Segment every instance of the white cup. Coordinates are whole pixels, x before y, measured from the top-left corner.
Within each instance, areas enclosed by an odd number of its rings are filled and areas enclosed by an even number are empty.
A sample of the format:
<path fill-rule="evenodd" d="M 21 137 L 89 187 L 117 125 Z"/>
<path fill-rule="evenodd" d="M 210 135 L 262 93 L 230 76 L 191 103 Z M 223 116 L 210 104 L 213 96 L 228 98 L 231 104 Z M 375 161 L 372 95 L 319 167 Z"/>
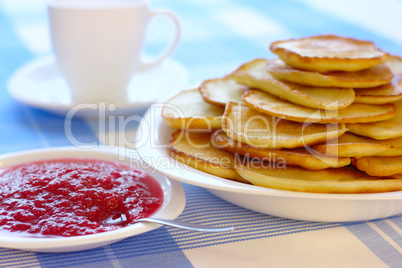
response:
<path fill-rule="evenodd" d="M 127 88 L 133 75 L 159 64 L 172 53 L 179 40 L 180 28 L 178 19 L 171 13 L 167 11 L 151 11 L 147 0 L 51 0 L 48 4 L 49 25 L 52 44 L 58 66 L 71 91 L 73 101 L 80 102 L 103 102 L 110 103 L 127 98 Z M 171 43 L 158 59 L 149 63 L 143 62 L 141 58 L 146 29 L 149 21 L 157 15 L 169 16 L 174 23 L 176 31 Z"/>

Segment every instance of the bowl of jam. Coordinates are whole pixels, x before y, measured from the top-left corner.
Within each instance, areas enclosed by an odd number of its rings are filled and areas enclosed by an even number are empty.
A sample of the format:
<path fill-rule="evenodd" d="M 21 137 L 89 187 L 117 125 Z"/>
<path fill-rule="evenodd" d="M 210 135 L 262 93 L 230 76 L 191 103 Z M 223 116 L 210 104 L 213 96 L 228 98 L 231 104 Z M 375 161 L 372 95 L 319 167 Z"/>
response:
<path fill-rule="evenodd" d="M 174 219 L 182 212 L 185 206 L 185 195 L 180 183 L 170 180 L 144 165 L 139 159 L 135 151 L 119 149 L 85 149 L 73 147 L 60 147 L 28 151 L 4 155 L 0 159 L 0 247 L 42 252 L 59 252 L 85 250 L 110 244 L 131 236 L 154 230 L 159 225 L 133 222 L 137 219 L 151 217 Z M 121 225 L 109 224 L 110 219 L 125 217 L 125 222 Z"/>

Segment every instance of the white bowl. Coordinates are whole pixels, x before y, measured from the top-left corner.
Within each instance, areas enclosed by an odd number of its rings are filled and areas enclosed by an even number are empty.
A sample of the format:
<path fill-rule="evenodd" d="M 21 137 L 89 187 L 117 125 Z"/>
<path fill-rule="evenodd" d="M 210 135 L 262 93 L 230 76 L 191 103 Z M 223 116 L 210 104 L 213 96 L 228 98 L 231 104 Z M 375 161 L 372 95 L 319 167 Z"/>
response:
<path fill-rule="evenodd" d="M 96 159 L 122 162 L 141 169 L 145 171 L 158 181 L 163 190 L 164 202 L 162 206 L 152 217 L 168 219 L 175 219 L 180 215 L 185 206 L 185 195 L 180 183 L 176 181 L 172 181 L 150 169 L 144 168 L 142 164 L 135 160 L 136 153 L 132 151 L 125 152 L 123 149 L 87 149 L 72 147 L 60 147 L 53 148 L 27 151 L 0 156 L 0 169 L 10 166 L 33 161 L 58 158 L 73 158 L 82 157 Z M 160 225 L 149 223 L 137 223 L 118 230 L 95 234 L 71 237 L 37 238 L 25 237 L 17 233 L 1 231 L 0 240 L 0 247 L 40 252 L 62 252 L 84 250 L 98 247 L 110 244 L 131 236 L 137 235 L 158 228 Z"/>
<path fill-rule="evenodd" d="M 402 191 L 383 193 L 359 194 L 329 194 L 300 192 L 272 189 L 232 181 L 202 172 L 177 161 L 167 155 L 165 146 L 173 130 L 166 125 L 161 117 L 160 105 L 153 105 L 148 111 L 144 117 L 140 127 L 137 132 L 137 142 L 136 147 L 142 159 L 158 172 L 178 181 L 203 187 L 222 199 L 245 208 L 270 215 L 298 220 L 328 222 L 363 221 L 387 217 L 402 213 Z"/>

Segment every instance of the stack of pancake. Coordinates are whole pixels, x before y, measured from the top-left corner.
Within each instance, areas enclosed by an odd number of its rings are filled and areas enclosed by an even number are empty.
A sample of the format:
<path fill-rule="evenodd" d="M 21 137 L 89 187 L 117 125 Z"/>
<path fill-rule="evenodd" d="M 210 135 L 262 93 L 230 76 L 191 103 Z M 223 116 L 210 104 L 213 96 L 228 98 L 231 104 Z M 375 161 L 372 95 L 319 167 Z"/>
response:
<path fill-rule="evenodd" d="M 274 42 L 270 46 L 270 50 L 279 57 L 272 59 L 256 59 L 244 64 L 227 76 L 204 81 L 199 88 L 183 91 L 166 102 L 162 110 L 162 117 L 169 126 L 177 130 L 172 135 L 168 145 L 168 154 L 179 161 L 202 171 L 224 178 L 266 187 L 286 190 L 331 193 L 366 193 L 395 191 L 402 190 L 402 99 L 402 59 L 384 52 L 371 42 L 330 35 L 322 35 Z"/>

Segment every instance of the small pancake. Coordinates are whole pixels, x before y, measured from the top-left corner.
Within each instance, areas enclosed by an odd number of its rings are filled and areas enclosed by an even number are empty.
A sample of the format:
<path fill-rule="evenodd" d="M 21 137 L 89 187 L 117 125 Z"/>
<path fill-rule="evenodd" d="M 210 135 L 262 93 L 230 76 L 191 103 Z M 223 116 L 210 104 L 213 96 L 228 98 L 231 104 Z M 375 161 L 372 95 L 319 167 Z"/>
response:
<path fill-rule="evenodd" d="M 369 137 L 378 140 L 384 140 L 397 138 L 402 136 L 402 125 L 401 118 L 399 117 L 397 118 L 391 118 L 393 119 L 378 122 L 368 123 L 362 123 L 346 124 L 346 126 L 350 132 L 363 136 Z"/>
<path fill-rule="evenodd" d="M 383 177 L 390 176 L 402 173 L 402 156 L 395 156 L 391 157 L 364 157 L 357 159 L 353 159 L 353 164 L 360 170 L 365 172 L 369 175 Z M 400 175 L 399 178 L 402 178 Z"/>
<path fill-rule="evenodd" d="M 210 79 L 203 82 L 199 88 L 199 90 L 204 100 L 205 101 L 213 105 L 225 107 L 226 103 L 230 101 L 237 102 L 242 102 L 242 96 L 248 87 L 244 85 L 239 84 L 234 80 L 228 76 L 227 77 L 215 79 Z"/>
<path fill-rule="evenodd" d="M 338 141 L 333 141 L 326 144 L 317 145 L 313 146 L 313 150 L 326 155 L 337 157 L 356 157 L 356 158 L 368 156 L 397 156 L 402 155 L 402 138 L 397 138 L 389 140 L 385 140 L 381 141 L 365 137 L 360 136 L 347 132 L 338 139 Z"/>
<path fill-rule="evenodd" d="M 378 140 L 382 140 L 391 139 L 399 137 L 402 137 L 402 100 L 395 103 L 397 110 L 397 115 L 394 117 L 388 120 L 370 123 L 352 123 L 346 125 L 350 132 L 360 135 L 372 138 Z"/>
<path fill-rule="evenodd" d="M 234 169 L 234 165 L 235 159 L 234 155 L 226 151 L 215 148 L 211 142 L 211 133 L 201 132 L 187 132 L 179 130 L 172 134 L 171 138 L 167 147 L 167 153 L 172 157 L 179 161 L 191 166 L 194 168 L 220 177 L 242 182 L 247 182 L 240 177 Z"/>
<path fill-rule="evenodd" d="M 402 58 L 395 56 L 391 56 L 389 60 L 386 63 L 390 68 L 394 74 L 393 79 L 388 84 L 373 88 L 359 89 L 355 89 L 356 96 L 354 102 L 359 103 L 380 104 L 385 103 L 394 102 L 402 98 Z"/>
<path fill-rule="evenodd" d="M 307 123 L 305 122 L 322 123 L 352 123 L 375 122 L 389 119 L 395 116 L 397 112 L 394 104 L 383 104 L 379 105 L 361 104 L 353 104 L 343 109 L 332 111 L 314 109 L 291 103 L 259 90 L 249 89 L 243 96 L 243 101 L 246 105 L 263 113 L 273 116 L 297 122 Z"/>
<path fill-rule="evenodd" d="M 241 66 L 234 72 L 230 76 L 239 83 L 250 87 L 259 89 L 281 98 L 297 104 L 312 108 L 332 110 L 336 110 L 344 108 L 351 104 L 354 100 L 354 92 L 352 88 L 324 88 L 307 86 L 281 81 L 276 79 L 267 71 L 267 67 L 269 64 L 269 60 L 263 59 L 256 59 Z"/>
<path fill-rule="evenodd" d="M 399 137 L 402 137 L 402 100 L 398 100 L 395 104 L 397 108 L 397 115 L 394 117 L 388 120 L 370 123 L 356 123 L 346 124 L 349 131 L 359 135 L 366 136 L 375 139 L 380 140 L 391 139 Z M 397 83 L 400 91 L 402 86 L 401 84 L 402 66 L 402 58 L 395 56 L 391 56 L 386 63 L 396 75 L 391 83 L 395 83 L 398 78 L 400 80 Z"/>
<path fill-rule="evenodd" d="M 224 108 L 215 106 L 205 102 L 197 89 L 194 89 L 181 92 L 167 101 L 162 110 L 162 117 L 167 124 L 172 128 L 183 129 L 217 129 L 221 128 L 221 121 Z"/>
<path fill-rule="evenodd" d="M 352 167 L 331 168 L 323 170 L 309 170 L 294 166 L 280 166 L 270 163 L 253 160 L 250 162 L 245 159 L 236 158 L 235 168 L 239 175 L 254 185 L 270 188 L 294 191 L 322 193 L 370 193 L 396 191 L 402 190 L 402 178 L 387 179 L 376 177 L 371 177 L 366 174 Z"/>
<path fill-rule="evenodd" d="M 323 143 L 329 140 L 336 138 L 341 135 L 347 130 L 344 125 L 332 124 L 327 125 L 319 124 L 303 124 L 270 116 L 257 111 L 239 103 L 229 102 L 226 106 L 225 112 L 222 119 L 222 129 L 231 139 L 248 144 L 254 147 L 263 148 L 294 148 Z"/>
<path fill-rule="evenodd" d="M 392 55 L 391 55 L 387 61 L 386 63 L 387 65 L 391 70 L 394 74 L 402 74 L 402 58 L 400 56 Z"/>
<path fill-rule="evenodd" d="M 217 130 L 213 136 L 213 141 L 216 147 L 227 151 L 234 154 L 238 154 L 250 158 L 256 158 L 261 160 L 279 163 L 283 163 L 287 165 L 296 165 L 312 170 L 318 170 L 333 167 L 340 167 L 348 165 L 351 163 L 350 158 L 343 158 L 329 157 L 321 154 L 319 155 L 310 153 L 306 148 L 282 149 L 256 148 L 247 144 L 235 141 L 230 138 L 222 131 Z"/>
<path fill-rule="evenodd" d="M 286 81 L 298 84 L 319 87 L 328 87 L 351 88 L 368 88 L 375 87 L 389 83 L 393 76 L 391 69 L 385 64 L 380 64 L 364 70 L 354 72 L 336 71 L 322 73 L 311 71 L 306 71 L 294 68 L 288 65 L 280 59 L 270 60 L 267 70 L 271 75 L 277 79 Z"/>
<path fill-rule="evenodd" d="M 296 39 L 291 39 L 273 42 L 270 46 L 270 50 L 277 55 L 290 66 L 301 69 L 321 72 L 338 71 L 347 71 L 349 72 L 362 70 L 385 62 L 388 58 L 389 54 L 377 48 L 375 44 L 371 42 L 331 35 L 321 35 Z"/>
<path fill-rule="evenodd" d="M 393 102 L 402 99 L 402 74 L 395 74 L 395 75 L 391 82 L 385 85 L 373 88 L 367 88 L 355 89 L 355 94 L 356 94 L 354 102 L 356 103 L 377 104 L 381 104 Z"/>

